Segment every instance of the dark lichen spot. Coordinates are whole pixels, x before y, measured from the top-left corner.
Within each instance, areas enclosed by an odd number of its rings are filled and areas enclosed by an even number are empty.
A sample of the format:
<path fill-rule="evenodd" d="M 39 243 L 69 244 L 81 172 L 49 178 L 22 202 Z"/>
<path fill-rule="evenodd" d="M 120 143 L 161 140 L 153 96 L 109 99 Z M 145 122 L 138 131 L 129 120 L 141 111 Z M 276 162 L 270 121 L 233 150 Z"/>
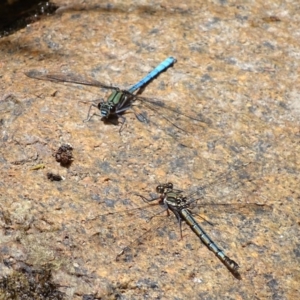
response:
<path fill-rule="evenodd" d="M 39 269 L 33 269 L 31 266 L 25 265 L 19 269 L 15 271 L 9 276 L 5 276 L 0 279 L 0 299 L 10 300 L 17 299 L 54 300 L 59 300 L 64 299 L 64 294 L 58 290 L 58 285 L 52 281 L 52 276 L 51 269 L 47 267 Z"/>

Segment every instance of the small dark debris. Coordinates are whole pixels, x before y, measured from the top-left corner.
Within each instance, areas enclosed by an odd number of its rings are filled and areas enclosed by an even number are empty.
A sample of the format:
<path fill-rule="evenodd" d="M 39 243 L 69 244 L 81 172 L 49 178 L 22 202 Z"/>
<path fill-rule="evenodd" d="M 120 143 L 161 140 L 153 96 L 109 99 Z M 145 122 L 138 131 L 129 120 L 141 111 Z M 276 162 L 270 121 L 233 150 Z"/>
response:
<path fill-rule="evenodd" d="M 50 171 L 48 174 L 47 172 L 47 178 L 51 181 L 60 181 L 65 179 L 60 175 L 51 173 Z"/>
<path fill-rule="evenodd" d="M 56 161 L 62 164 L 60 165 L 65 167 L 70 166 L 74 159 L 73 156 L 72 152 L 73 148 L 70 144 L 62 144 L 53 156 L 55 157 Z"/>

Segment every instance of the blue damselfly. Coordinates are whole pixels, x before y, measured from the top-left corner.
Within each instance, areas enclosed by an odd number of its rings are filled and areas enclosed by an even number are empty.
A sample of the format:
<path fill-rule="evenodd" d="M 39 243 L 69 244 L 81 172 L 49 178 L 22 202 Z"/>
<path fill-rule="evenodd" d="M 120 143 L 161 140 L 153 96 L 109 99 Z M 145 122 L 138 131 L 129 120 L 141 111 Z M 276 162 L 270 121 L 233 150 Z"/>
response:
<path fill-rule="evenodd" d="M 91 114 L 91 108 L 96 107 L 100 112 L 100 117 L 105 120 L 114 117 L 122 119 L 121 131 L 125 121 L 124 112 L 130 109 L 134 111 L 134 107 L 137 102 L 142 106 L 150 111 L 154 112 L 154 114 L 173 126 L 174 128 L 188 133 L 189 123 L 194 122 L 198 122 L 197 126 L 199 129 L 199 122 L 203 124 L 205 122 L 195 114 L 186 114 L 182 112 L 178 108 L 167 105 L 161 100 L 153 98 L 142 97 L 133 93 L 142 88 L 143 88 L 161 73 L 166 70 L 176 62 L 176 59 L 172 57 L 168 57 L 141 80 L 132 86 L 127 90 L 118 88 L 118 87 L 105 84 L 93 79 L 88 78 L 84 78 L 79 75 L 71 74 L 65 74 L 45 73 L 34 70 L 29 71 L 24 73 L 29 77 L 36 79 L 58 82 L 65 82 L 85 85 L 90 86 L 98 87 L 110 90 L 114 90 L 108 98 L 107 101 L 101 101 L 97 104 L 92 104 L 89 109 L 86 121 L 89 121 L 96 113 Z M 134 112 L 139 121 L 146 123 L 150 122 L 147 116 L 147 113 L 140 113 L 138 114 Z M 179 121 L 183 119 L 186 124 L 185 126 Z"/>

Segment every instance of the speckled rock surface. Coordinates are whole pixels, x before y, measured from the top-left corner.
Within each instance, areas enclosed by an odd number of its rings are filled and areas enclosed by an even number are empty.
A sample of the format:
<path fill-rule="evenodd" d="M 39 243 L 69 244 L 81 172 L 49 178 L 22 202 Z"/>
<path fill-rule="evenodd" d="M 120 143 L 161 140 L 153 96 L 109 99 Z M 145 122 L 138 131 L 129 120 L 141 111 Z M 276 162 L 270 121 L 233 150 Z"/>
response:
<path fill-rule="evenodd" d="M 0 275 L 9 276 L 23 263 L 37 268 L 51 264 L 54 281 L 67 299 L 299 299 L 300 250 L 299 231 L 299 156 L 300 144 L 299 121 L 300 117 L 299 94 L 299 1 L 242 1 L 238 2 L 214 1 L 204 4 L 189 0 L 181 4 L 170 1 L 96 3 L 90 0 L 78 5 L 68 7 L 53 16 L 31 25 L 15 34 L 0 40 L 0 75 L 1 81 L 0 118 L 1 133 L 0 152 L 1 171 L 0 196 Z M 106 98 L 110 93 L 96 88 L 34 80 L 25 76 L 24 72 L 32 69 L 81 74 L 125 88 L 138 81 L 167 56 L 177 57 L 177 63 L 148 85 L 141 95 L 162 99 L 166 105 L 180 108 L 184 113 L 197 115 L 203 122 L 187 121 L 181 125 L 190 129 L 188 133 L 179 132 L 176 139 L 169 134 L 174 128 L 152 113 L 147 112 L 152 124 L 143 124 L 131 113 L 126 113 L 126 123 L 120 136 L 118 126 L 106 124 L 97 117 L 84 124 L 91 100 Z M 148 223 L 146 217 L 157 212 L 157 207 L 152 207 L 139 214 L 133 209 L 146 204 L 135 194 L 154 195 L 156 184 L 171 181 L 176 187 L 189 193 L 203 187 L 202 203 L 241 205 L 204 205 L 200 216 L 216 225 L 212 226 L 200 218 L 201 224 L 217 244 L 240 265 L 241 280 L 236 279 L 204 244 L 184 225 L 181 240 L 175 216 L 156 216 Z M 74 161 L 66 169 L 57 162 L 52 154 L 64 143 L 72 144 Z M 116 255 L 133 241 L 132 253 L 116 261 Z M 52 181 L 47 179 L 47 172 L 62 175 L 66 180 Z M 248 203 L 267 204 L 254 211 Z M 145 233 L 139 244 L 133 239 Z"/>

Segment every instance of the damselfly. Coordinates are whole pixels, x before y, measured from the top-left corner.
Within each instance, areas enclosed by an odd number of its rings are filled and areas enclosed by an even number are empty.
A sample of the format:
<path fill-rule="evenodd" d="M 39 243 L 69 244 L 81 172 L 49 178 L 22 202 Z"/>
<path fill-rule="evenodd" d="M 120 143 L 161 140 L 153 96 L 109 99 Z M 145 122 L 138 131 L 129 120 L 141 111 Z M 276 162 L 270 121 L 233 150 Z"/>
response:
<path fill-rule="evenodd" d="M 181 239 L 187 239 L 182 234 L 182 221 L 185 221 L 192 230 L 209 249 L 214 252 L 219 259 L 236 278 L 240 278 L 238 263 L 224 254 L 224 253 L 206 233 L 199 224 L 196 218 L 201 219 L 214 226 L 214 224 L 202 217 L 200 213 L 203 209 L 212 211 L 212 215 L 216 216 L 222 212 L 225 219 L 224 213 L 231 213 L 244 216 L 240 219 L 245 220 L 244 215 L 257 215 L 261 213 L 268 213 L 273 208 L 265 204 L 257 203 L 205 203 L 201 201 L 204 197 L 205 191 L 210 186 L 204 186 L 197 189 L 197 191 L 185 196 L 181 190 L 174 189 L 172 183 L 157 185 L 156 191 L 159 195 L 151 199 L 149 199 L 139 194 L 135 194 L 145 201 L 147 206 L 124 209 L 119 209 L 121 203 L 113 202 L 116 209 L 106 213 L 89 218 L 88 222 L 92 222 L 92 236 L 97 237 L 97 241 L 105 247 L 112 249 L 121 248 L 120 252 L 115 251 L 117 260 L 131 261 L 141 253 L 153 252 L 154 243 L 163 248 L 162 236 L 166 236 L 173 240 L 171 232 L 177 232 L 178 226 L 174 227 L 176 219 L 179 224 L 180 234 Z M 231 180 L 227 175 L 218 177 L 216 181 L 217 182 Z M 167 217 L 162 215 L 171 210 L 176 218 L 172 217 L 172 214 Z M 104 201 L 102 205 L 112 206 L 112 201 Z M 102 207 L 100 210 L 104 212 L 106 208 Z M 147 250 L 147 243 L 150 248 Z M 128 208 L 128 203 L 125 204 Z"/>
<path fill-rule="evenodd" d="M 121 89 L 117 87 L 102 83 L 93 79 L 84 78 L 78 75 L 70 74 L 65 74 L 45 73 L 34 70 L 29 71 L 24 73 L 29 77 L 36 79 L 58 82 L 65 82 L 85 85 L 103 88 L 113 90 L 112 94 L 108 97 L 107 101 L 101 101 L 97 104 L 92 104 L 88 112 L 87 121 L 97 114 L 91 112 L 92 107 L 98 108 L 100 112 L 100 117 L 105 120 L 109 119 L 111 117 L 116 117 L 122 119 L 121 131 L 125 121 L 124 112 L 130 109 L 134 110 L 135 102 L 139 102 L 141 106 L 153 112 L 157 116 L 166 121 L 177 129 L 187 132 L 190 126 L 188 124 L 184 125 L 183 124 L 189 121 L 198 121 L 197 127 L 199 127 L 199 121 L 203 124 L 203 120 L 196 115 L 185 114 L 175 107 L 165 105 L 163 101 L 153 98 L 142 97 L 133 93 L 149 84 L 156 77 L 175 63 L 176 63 L 176 59 L 172 57 L 169 57 L 161 63 L 146 76 L 141 80 L 127 90 Z M 147 113 L 135 113 L 135 114 L 139 121 L 147 123 L 150 122 Z M 182 123 L 181 120 L 185 120 Z"/>
<path fill-rule="evenodd" d="M 147 202 L 151 202 L 155 200 L 159 200 L 162 205 L 168 210 L 172 211 L 176 217 L 178 221 L 180 229 L 180 235 L 182 239 L 182 221 L 184 220 L 194 232 L 200 239 L 224 264 L 233 274 L 237 275 L 239 266 L 236 262 L 228 257 L 224 253 L 212 240 L 206 233 L 198 223 L 193 216 L 190 210 L 191 206 L 195 203 L 195 200 L 189 199 L 183 195 L 181 190 L 173 189 L 173 183 L 164 183 L 166 184 L 161 184 L 156 187 L 156 192 L 160 194 L 158 198 L 154 199 L 148 199 L 143 196 L 141 196 L 143 200 Z"/>

